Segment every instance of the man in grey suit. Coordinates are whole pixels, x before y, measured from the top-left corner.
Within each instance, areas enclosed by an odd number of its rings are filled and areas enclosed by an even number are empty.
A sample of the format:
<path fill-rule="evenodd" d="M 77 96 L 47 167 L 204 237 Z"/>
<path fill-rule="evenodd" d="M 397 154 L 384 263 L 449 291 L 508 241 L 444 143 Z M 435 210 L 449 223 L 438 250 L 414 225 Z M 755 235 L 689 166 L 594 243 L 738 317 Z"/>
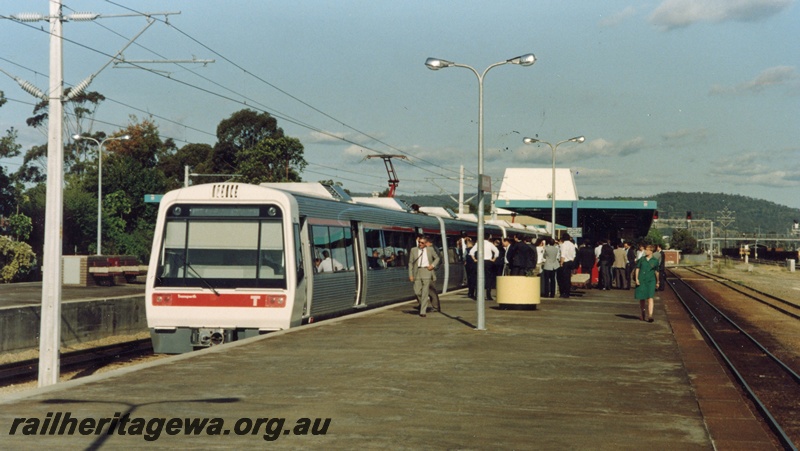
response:
<path fill-rule="evenodd" d="M 440 260 L 437 252 L 431 247 L 427 237 L 421 236 L 418 240 L 418 247 L 411 249 L 410 254 L 408 267 L 409 273 L 409 280 L 414 283 L 414 292 L 417 297 L 420 304 L 420 309 L 419 313 L 420 317 L 426 317 L 427 310 L 429 302 L 429 291 L 431 282 L 435 280 L 435 269 L 438 265 Z"/>

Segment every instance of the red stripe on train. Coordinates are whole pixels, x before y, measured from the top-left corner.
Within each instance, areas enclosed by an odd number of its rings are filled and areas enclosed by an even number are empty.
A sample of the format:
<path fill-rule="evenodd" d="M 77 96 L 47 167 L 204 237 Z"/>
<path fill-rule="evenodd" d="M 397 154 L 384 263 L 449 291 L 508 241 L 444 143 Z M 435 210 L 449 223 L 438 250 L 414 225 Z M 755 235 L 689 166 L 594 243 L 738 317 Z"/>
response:
<path fill-rule="evenodd" d="M 178 306 L 201 307 L 256 307 L 281 308 L 286 306 L 286 295 L 264 294 L 223 293 L 218 296 L 212 293 L 161 293 L 163 294 L 152 294 L 152 306 Z"/>

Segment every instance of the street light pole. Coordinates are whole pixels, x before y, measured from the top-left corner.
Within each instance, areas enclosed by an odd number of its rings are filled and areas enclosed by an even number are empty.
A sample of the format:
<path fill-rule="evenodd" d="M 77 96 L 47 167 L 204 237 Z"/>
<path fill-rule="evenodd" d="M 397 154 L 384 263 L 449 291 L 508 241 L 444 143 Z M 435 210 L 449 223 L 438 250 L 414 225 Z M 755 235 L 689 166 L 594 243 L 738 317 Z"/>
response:
<path fill-rule="evenodd" d="M 558 142 L 555 146 L 548 142 L 542 141 L 538 139 L 526 137 L 522 140 L 526 144 L 533 144 L 540 143 L 548 145 L 551 149 L 552 155 L 552 186 L 551 199 L 552 203 L 551 210 L 551 237 L 555 239 L 556 209 L 556 173 L 555 169 L 556 155 L 556 150 L 560 144 L 568 142 L 582 143 L 586 140 L 584 136 L 580 136 Z"/>
<path fill-rule="evenodd" d="M 102 158 L 103 146 L 106 141 L 117 140 L 126 140 L 130 139 L 130 135 L 125 135 L 117 137 L 112 137 L 106 138 L 101 141 L 91 137 L 83 136 L 77 134 L 72 136 L 75 141 L 86 140 L 93 141 L 98 147 L 98 194 L 97 217 L 97 236 L 96 255 L 102 255 L 101 247 L 102 225 Z"/>
<path fill-rule="evenodd" d="M 484 70 L 482 74 L 471 66 L 433 58 L 428 58 L 424 64 L 431 70 L 437 70 L 447 67 L 462 67 L 470 70 L 477 76 L 479 89 L 478 113 L 479 117 L 478 138 L 478 209 L 477 240 L 476 244 L 478 257 L 477 276 L 477 330 L 485 330 L 485 269 L 484 256 L 485 252 L 484 245 L 484 192 L 483 179 L 484 165 L 483 84 L 484 77 L 491 68 L 510 63 L 525 66 L 534 65 L 536 59 L 533 54 L 526 54 L 513 58 L 492 64 Z"/>

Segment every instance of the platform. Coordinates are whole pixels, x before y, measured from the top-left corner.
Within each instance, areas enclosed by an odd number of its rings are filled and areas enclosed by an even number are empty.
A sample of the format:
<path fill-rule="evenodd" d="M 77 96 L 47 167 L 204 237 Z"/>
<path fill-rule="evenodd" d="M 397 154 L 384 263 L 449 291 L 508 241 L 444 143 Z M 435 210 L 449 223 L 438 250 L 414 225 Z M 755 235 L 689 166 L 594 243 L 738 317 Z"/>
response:
<path fill-rule="evenodd" d="M 7 448 L 79 449 L 168 448 L 227 449 L 232 448 L 417 449 L 714 449 L 718 432 L 743 449 L 769 449 L 769 445 L 738 433 L 758 424 L 743 409 L 741 422 L 732 423 L 719 416 L 722 409 L 703 410 L 703 398 L 716 400 L 717 393 L 698 392 L 691 382 L 699 376 L 687 367 L 670 322 L 680 322 L 690 341 L 699 339 L 684 314 L 658 299 L 654 323 L 642 322 L 631 291 L 588 290 L 581 298 L 543 299 L 537 311 L 500 310 L 495 303 L 487 302 L 485 331 L 475 330 L 476 306 L 463 291 L 441 296 L 442 313 L 431 313 L 421 319 L 409 303 L 319 323 L 203 351 L 167 358 L 153 363 L 0 398 L 0 439 Z M 9 436 L 15 418 L 46 420 L 47 414 L 96 419 L 128 416 L 157 425 L 158 419 L 217 418 L 225 421 L 218 434 L 169 435 L 163 423 L 157 440 L 146 441 L 143 435 L 119 434 L 118 430 L 109 435 L 22 435 L 22 424 Z M 286 419 L 274 441 L 264 441 L 269 421 L 265 420 L 256 434 L 237 435 L 235 429 L 257 424 L 258 418 Z M 296 434 L 293 429 L 300 418 L 331 419 L 325 434 Z M 690 355 L 693 367 L 720 371 L 714 360 L 698 351 Z M 714 380 L 715 386 L 726 388 L 729 382 Z M 728 428 L 713 429 L 714 420 Z"/>

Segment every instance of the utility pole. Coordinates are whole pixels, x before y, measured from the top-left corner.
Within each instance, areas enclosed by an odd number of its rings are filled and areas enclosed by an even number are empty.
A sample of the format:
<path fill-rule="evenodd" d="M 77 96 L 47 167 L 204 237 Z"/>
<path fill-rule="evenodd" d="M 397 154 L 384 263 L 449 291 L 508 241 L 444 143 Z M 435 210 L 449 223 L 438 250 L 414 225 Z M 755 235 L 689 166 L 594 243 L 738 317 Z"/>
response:
<path fill-rule="evenodd" d="M 63 192 L 62 188 L 63 172 L 63 72 L 62 5 L 60 0 L 51 0 L 49 19 L 50 25 L 49 82 L 49 106 L 46 196 L 45 229 L 44 237 L 42 297 L 38 387 L 56 384 L 59 378 L 60 366 L 61 311 L 62 247 L 61 231 L 63 216 Z"/>
<path fill-rule="evenodd" d="M 119 51 L 104 67 L 75 86 L 65 98 L 63 94 L 63 24 L 64 20 L 79 21 L 88 21 L 96 19 L 101 15 L 90 13 L 76 13 L 66 17 L 62 15 L 62 0 L 50 0 L 49 16 L 32 13 L 24 13 L 9 18 L 21 22 L 50 21 L 49 89 L 46 95 L 29 82 L 12 77 L 27 92 L 41 99 L 48 101 L 48 136 L 45 220 L 43 255 L 43 270 L 38 383 L 40 387 L 56 384 L 59 380 L 60 364 L 62 274 L 61 263 L 62 255 L 63 191 L 64 154 L 63 135 L 64 102 L 73 99 L 86 89 L 97 74 L 118 58 L 124 49 Z M 142 16 L 138 14 L 115 15 L 115 17 Z M 163 15 L 176 13 L 148 13 L 148 18 L 154 14 Z M 140 33 L 124 47 L 127 48 Z"/>

